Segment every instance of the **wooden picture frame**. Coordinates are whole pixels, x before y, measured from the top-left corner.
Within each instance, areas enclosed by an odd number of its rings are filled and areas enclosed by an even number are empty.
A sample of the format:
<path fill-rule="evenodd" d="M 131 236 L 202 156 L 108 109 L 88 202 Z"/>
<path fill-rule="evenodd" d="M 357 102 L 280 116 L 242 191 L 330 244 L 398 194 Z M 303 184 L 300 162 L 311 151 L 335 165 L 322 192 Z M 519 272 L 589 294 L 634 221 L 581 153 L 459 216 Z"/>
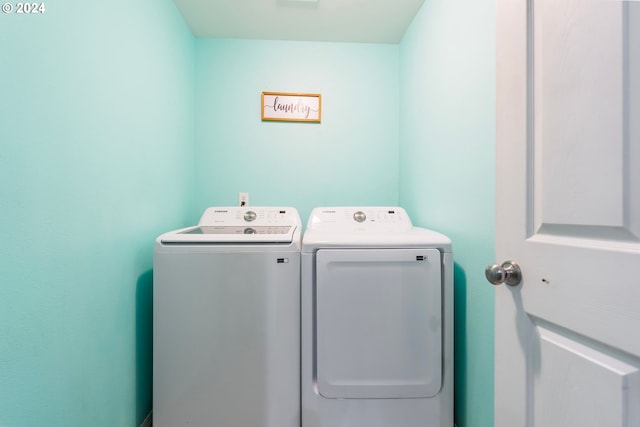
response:
<path fill-rule="evenodd" d="M 262 121 L 279 121 L 308 122 L 321 123 L 321 94 L 315 94 L 295 93 L 279 92 L 262 92 L 261 101 Z"/>

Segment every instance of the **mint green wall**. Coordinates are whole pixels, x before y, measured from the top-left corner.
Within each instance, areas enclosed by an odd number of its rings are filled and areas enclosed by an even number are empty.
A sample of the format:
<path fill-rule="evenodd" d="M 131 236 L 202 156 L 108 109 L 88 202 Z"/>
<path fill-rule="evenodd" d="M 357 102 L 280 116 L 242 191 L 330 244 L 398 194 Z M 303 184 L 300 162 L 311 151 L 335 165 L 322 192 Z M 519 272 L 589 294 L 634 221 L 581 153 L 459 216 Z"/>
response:
<path fill-rule="evenodd" d="M 42 16 L 0 15 L 0 308 L 0 425 L 16 427 L 137 426 L 151 408 L 151 295 L 153 239 L 162 231 L 194 223 L 206 206 L 236 204 L 238 191 L 249 191 L 252 204 L 294 205 L 305 220 L 314 205 L 404 205 L 418 225 L 437 229 L 453 237 L 456 260 L 456 418 L 459 427 L 491 427 L 493 423 L 493 293 L 481 276 L 484 265 L 493 261 L 494 9 L 490 1 L 426 1 L 400 45 L 383 45 L 233 40 L 194 40 L 171 0 L 111 1 L 91 4 L 77 0 L 56 0 Z M 261 122 L 260 91 L 319 92 L 323 97 L 322 124 Z"/>
<path fill-rule="evenodd" d="M 291 205 L 299 209 L 304 222 L 313 207 L 324 205 L 395 205 L 398 200 L 398 45 L 197 39 L 196 117 L 197 167 L 197 216 L 206 206 L 236 204 L 238 191 L 250 192 L 250 203 L 256 205 Z M 322 94 L 322 120 L 321 124 L 303 123 L 262 122 L 260 109 L 261 91 L 318 93 Z"/>
<path fill-rule="evenodd" d="M 0 15 L 0 238 L 0 425 L 13 427 L 138 426 L 151 408 L 151 279 L 153 240 L 162 231 L 184 225 L 190 214 L 193 161 L 192 140 L 192 100 L 194 41 L 171 0 L 85 2 L 77 0 L 45 1 L 46 11 L 43 15 Z"/>
<path fill-rule="evenodd" d="M 493 289 L 484 279 L 484 267 L 493 262 L 494 222 L 494 165 L 495 51 L 494 6 L 491 0 L 427 0 L 409 28 L 400 45 L 400 202 L 408 211 L 417 225 L 436 229 L 452 237 L 456 267 L 455 273 L 456 419 L 457 427 L 493 427 Z"/>

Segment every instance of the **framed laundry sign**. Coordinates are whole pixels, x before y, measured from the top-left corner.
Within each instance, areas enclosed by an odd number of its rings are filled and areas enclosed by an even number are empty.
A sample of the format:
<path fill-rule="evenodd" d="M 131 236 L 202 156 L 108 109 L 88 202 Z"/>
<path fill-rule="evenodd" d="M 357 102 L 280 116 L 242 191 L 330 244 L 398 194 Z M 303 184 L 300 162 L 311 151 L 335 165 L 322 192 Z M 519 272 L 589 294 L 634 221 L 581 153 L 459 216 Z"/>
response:
<path fill-rule="evenodd" d="M 319 123 L 321 120 L 321 94 L 315 94 L 289 93 L 279 92 L 262 92 L 262 121 L 285 121 L 314 122 Z"/>

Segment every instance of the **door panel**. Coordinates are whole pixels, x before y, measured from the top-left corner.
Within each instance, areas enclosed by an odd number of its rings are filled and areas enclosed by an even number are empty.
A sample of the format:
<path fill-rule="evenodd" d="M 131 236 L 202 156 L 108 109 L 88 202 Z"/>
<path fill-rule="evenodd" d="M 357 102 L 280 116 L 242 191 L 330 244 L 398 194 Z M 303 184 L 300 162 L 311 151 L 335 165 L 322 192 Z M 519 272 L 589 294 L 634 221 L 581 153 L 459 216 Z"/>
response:
<path fill-rule="evenodd" d="M 441 295 L 442 283 L 440 253 L 435 249 L 321 249 L 316 254 L 316 373 L 318 392 L 326 398 L 386 398 L 431 397 L 440 391 L 442 376 L 442 328 Z"/>
<path fill-rule="evenodd" d="M 609 237 L 607 227 L 622 229 L 619 236 L 639 238 L 640 234 L 636 224 L 631 228 L 629 209 L 636 204 L 640 193 L 640 181 L 631 179 L 631 171 L 640 167 L 639 150 L 632 150 L 629 131 L 628 60 L 630 47 L 627 41 L 628 11 L 620 2 L 580 0 L 576 1 L 534 0 L 532 4 L 532 17 L 533 68 L 532 73 L 534 113 L 531 117 L 533 136 L 533 177 L 534 193 L 532 233 L 540 229 L 553 234 L 589 235 L 600 229 L 600 234 Z M 634 203 L 624 203 L 631 198 L 636 199 Z"/>
<path fill-rule="evenodd" d="M 552 325 L 534 321 L 539 339 L 539 346 L 534 354 L 533 365 L 533 391 L 532 400 L 534 425 L 542 427 L 547 426 L 583 427 L 587 426 L 628 427 L 640 425 L 638 410 L 638 394 L 640 377 L 639 360 L 625 355 L 614 349 L 564 330 L 559 330 Z"/>
<path fill-rule="evenodd" d="M 638 403 L 640 396 L 640 340 L 636 331 L 640 330 L 640 140 L 639 124 L 640 80 L 640 2 L 609 0 L 497 0 L 497 193 L 496 261 L 514 259 L 522 268 L 523 282 L 517 287 L 496 287 L 496 330 L 495 427 L 640 426 Z"/>
<path fill-rule="evenodd" d="M 625 12 L 619 3 L 613 7 L 605 1 L 575 0 L 533 0 L 532 8 L 533 71 L 532 75 L 534 112 L 532 120 L 535 156 L 534 160 L 536 225 L 545 224 L 624 227 L 624 206 L 622 202 L 629 183 L 623 155 L 628 147 L 625 129 L 625 82 L 628 78 L 625 67 Z"/>

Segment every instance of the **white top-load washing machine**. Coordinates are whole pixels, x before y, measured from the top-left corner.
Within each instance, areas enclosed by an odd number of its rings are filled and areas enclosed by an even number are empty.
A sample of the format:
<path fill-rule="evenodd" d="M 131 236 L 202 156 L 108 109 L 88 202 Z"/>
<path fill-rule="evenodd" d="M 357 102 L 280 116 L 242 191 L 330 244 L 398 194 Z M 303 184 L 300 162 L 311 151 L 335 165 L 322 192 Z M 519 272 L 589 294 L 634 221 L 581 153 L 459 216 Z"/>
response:
<path fill-rule="evenodd" d="M 400 207 L 329 207 L 313 209 L 309 219 L 302 246 L 301 323 L 302 427 L 453 427 L 453 262 L 451 240 L 439 233 L 413 226 L 406 212 Z"/>
<path fill-rule="evenodd" d="M 197 225 L 164 234 L 157 238 L 154 252 L 153 341 L 153 427 L 204 426 L 253 427 L 300 427 L 300 378 L 299 374 L 300 328 L 300 262 L 301 222 L 296 209 L 273 207 L 214 207 L 206 210 Z"/>

